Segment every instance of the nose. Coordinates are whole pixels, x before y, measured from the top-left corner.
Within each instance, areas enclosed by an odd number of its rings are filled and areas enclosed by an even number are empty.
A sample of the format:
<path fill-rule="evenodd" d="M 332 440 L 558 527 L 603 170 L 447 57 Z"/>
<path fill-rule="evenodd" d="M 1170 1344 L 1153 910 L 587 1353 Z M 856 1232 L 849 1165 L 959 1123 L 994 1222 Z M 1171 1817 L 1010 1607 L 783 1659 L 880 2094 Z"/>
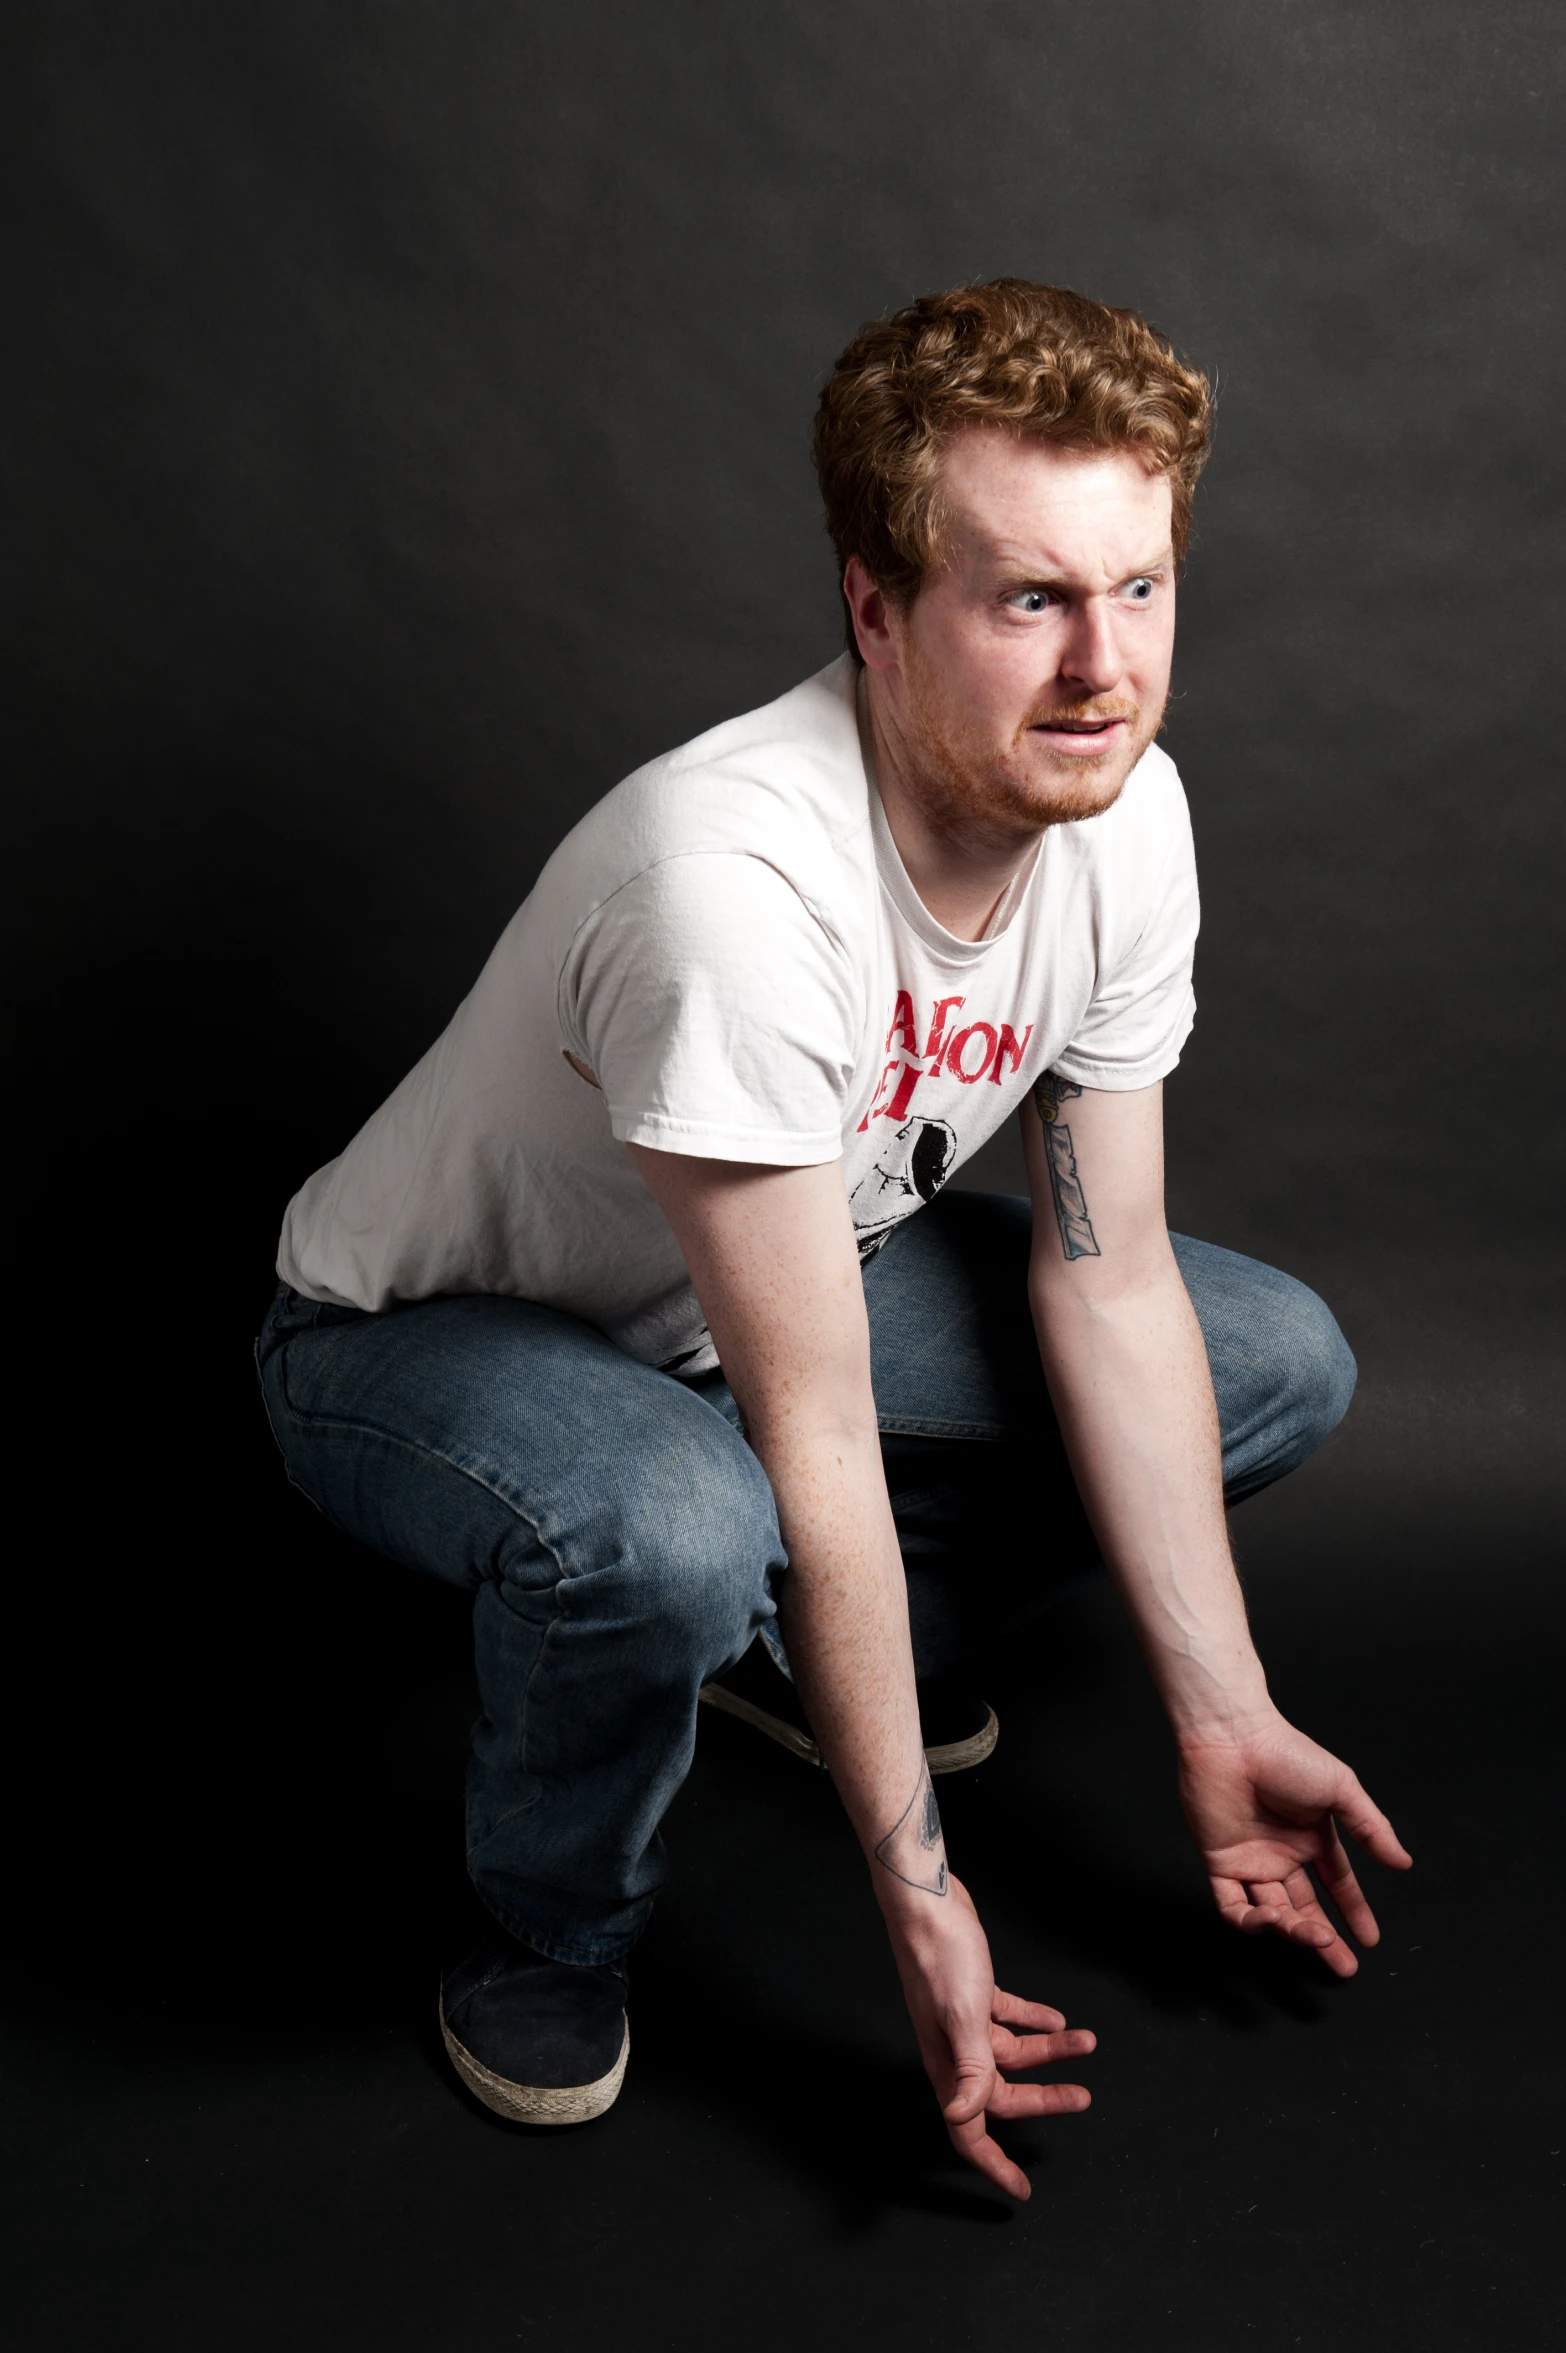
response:
<path fill-rule="evenodd" d="M 1060 667 L 1061 680 L 1089 696 L 1107 693 L 1120 683 L 1124 668 L 1108 599 L 1090 595 L 1073 609 L 1061 652 Z"/>

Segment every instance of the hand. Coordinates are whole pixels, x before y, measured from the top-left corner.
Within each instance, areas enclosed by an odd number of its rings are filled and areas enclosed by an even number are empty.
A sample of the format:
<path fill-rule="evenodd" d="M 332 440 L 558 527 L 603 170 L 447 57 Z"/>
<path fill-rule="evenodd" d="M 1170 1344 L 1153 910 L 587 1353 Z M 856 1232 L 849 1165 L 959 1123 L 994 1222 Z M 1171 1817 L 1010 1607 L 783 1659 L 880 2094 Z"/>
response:
<path fill-rule="evenodd" d="M 1204 1861 L 1218 1908 L 1226 1920 L 1248 1934 L 1271 1930 L 1318 1951 L 1329 1969 L 1344 1979 L 1357 1973 L 1358 1958 L 1324 1911 L 1309 1873 L 1314 1870 L 1359 1944 L 1374 1946 L 1380 1931 L 1354 1875 L 1338 1832 L 1338 1821 L 1378 1862 L 1393 1869 L 1409 1869 L 1412 1859 L 1350 1769 L 1271 1710 L 1252 1725 L 1224 1734 L 1191 1732 L 1178 1736 L 1182 1806 Z"/>
<path fill-rule="evenodd" d="M 1090 2093 L 1078 2084 L 1008 2084 L 996 2070 L 1032 2068 L 1092 2052 L 1097 2039 L 1088 2030 L 1066 2030 L 1065 2018 L 1055 2009 L 1008 1994 L 995 1987 L 988 1945 L 972 1901 L 960 1883 L 948 1875 L 944 1897 L 922 1896 L 915 1904 L 888 1912 L 887 1924 L 923 2063 L 934 2087 L 953 2146 L 965 2160 L 1020 2202 L 1031 2197 L 1030 2182 L 988 2133 L 989 2121 L 1081 2112 L 1090 2105 Z"/>

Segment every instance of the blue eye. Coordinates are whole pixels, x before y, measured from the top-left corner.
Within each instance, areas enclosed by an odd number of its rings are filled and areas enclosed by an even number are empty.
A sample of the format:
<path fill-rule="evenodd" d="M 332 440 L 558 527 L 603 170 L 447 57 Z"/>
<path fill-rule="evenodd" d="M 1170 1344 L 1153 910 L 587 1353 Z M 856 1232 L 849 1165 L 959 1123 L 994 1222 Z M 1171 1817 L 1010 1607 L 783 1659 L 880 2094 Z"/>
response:
<path fill-rule="evenodd" d="M 1154 582 L 1148 576 L 1140 576 L 1127 584 L 1125 593 L 1130 600 L 1144 603 L 1149 601 L 1154 591 Z"/>
<path fill-rule="evenodd" d="M 1006 601 L 1015 608 L 1030 613 L 1040 613 L 1047 609 L 1053 600 L 1050 592 L 1040 589 L 1029 589 L 1013 593 Z"/>

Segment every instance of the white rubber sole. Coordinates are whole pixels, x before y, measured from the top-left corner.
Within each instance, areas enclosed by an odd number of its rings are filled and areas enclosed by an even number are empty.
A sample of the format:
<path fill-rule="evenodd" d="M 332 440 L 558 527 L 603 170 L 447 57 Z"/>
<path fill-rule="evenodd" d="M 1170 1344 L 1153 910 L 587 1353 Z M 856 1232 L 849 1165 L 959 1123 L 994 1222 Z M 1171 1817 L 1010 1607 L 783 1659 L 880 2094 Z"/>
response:
<path fill-rule="evenodd" d="M 537 2087 L 520 2085 L 495 2075 L 472 2056 L 453 2034 L 441 2010 L 441 2031 L 448 2056 L 461 2079 L 485 2106 L 508 2120 L 538 2125 L 564 2125 L 588 2121 L 606 2112 L 620 2092 L 628 2061 L 629 2029 L 625 2022 L 619 2055 L 613 2067 L 596 2082 L 569 2087 Z"/>
<path fill-rule="evenodd" d="M 996 1712 L 987 1706 L 985 1724 L 966 1740 L 925 1748 L 928 1769 L 932 1777 L 970 1769 L 986 1760 L 997 1745 L 999 1728 Z"/>
<path fill-rule="evenodd" d="M 751 1702 L 730 1692 L 721 1684 L 709 1684 L 700 1688 L 699 1700 L 749 1724 L 802 1760 L 819 1769 L 823 1763 L 818 1745 L 809 1735 Z"/>
<path fill-rule="evenodd" d="M 701 1687 L 699 1700 L 749 1724 L 804 1761 L 820 1769 L 824 1763 L 816 1741 L 803 1731 L 716 1683 Z M 986 1708 L 986 1723 L 967 1740 L 930 1747 L 925 1752 L 931 1777 L 971 1769 L 984 1761 L 993 1752 L 998 1740 L 998 1719 L 993 1709 Z"/>

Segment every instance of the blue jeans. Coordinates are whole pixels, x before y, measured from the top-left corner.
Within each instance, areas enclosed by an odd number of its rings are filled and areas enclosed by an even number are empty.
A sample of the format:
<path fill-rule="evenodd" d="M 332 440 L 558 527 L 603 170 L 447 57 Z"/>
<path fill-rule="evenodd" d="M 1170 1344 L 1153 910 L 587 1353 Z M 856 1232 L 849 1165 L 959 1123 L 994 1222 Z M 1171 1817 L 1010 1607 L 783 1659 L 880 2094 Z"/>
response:
<path fill-rule="evenodd" d="M 776 1580 L 787 1568 L 769 1486 L 721 1373 L 684 1383 L 632 1359 L 585 1322 L 528 1302 L 492 1296 L 441 1297 L 377 1316 L 312 1302 L 284 1288 L 268 1313 L 256 1351 L 266 1405 L 290 1478 L 332 1522 L 385 1557 L 434 1574 L 472 1593 L 480 1700 L 467 1798 L 469 1869 L 486 1906 L 520 1939 L 556 1960 L 618 1959 L 642 1931 L 667 1870 L 659 1823 L 691 1764 L 700 1685 L 738 1660 L 774 1617 Z M 905 1558 L 917 1670 L 925 1675 L 998 1644 L 1097 1563 L 1044 1384 L 1025 1291 L 1031 1215 L 1024 1199 L 951 1192 L 916 1214 L 865 1267 L 874 1389 L 892 1502 Z M 1343 1416 L 1354 1386 L 1354 1360 L 1323 1303 L 1286 1275 L 1211 1245 L 1172 1237 L 1212 1363 L 1231 1501 L 1271 1482 L 1302 1461 Z"/>

